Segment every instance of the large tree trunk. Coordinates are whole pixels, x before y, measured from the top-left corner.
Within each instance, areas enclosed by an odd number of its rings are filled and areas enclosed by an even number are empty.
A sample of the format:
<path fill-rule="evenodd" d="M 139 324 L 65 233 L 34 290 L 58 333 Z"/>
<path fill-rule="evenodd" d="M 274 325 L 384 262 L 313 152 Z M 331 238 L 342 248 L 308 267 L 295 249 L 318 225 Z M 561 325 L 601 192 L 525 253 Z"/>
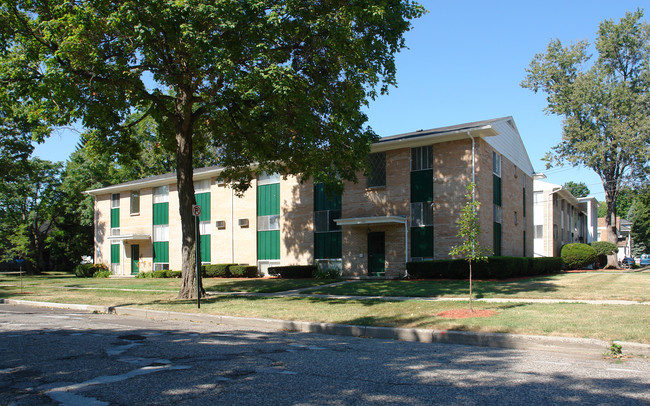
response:
<path fill-rule="evenodd" d="M 197 298 L 197 289 L 196 266 L 196 255 L 195 220 L 192 214 L 192 207 L 195 203 L 193 180 L 192 147 L 192 131 L 191 124 L 188 125 L 187 121 L 179 125 L 176 132 L 177 150 L 177 184 L 182 233 L 182 282 L 178 298 L 189 299 Z M 205 294 L 203 287 L 199 286 L 200 294 L 203 298 Z"/>
<path fill-rule="evenodd" d="M 607 208 L 606 223 L 607 241 L 617 244 L 618 242 L 618 238 L 616 230 L 616 214 L 617 188 L 614 182 L 610 182 L 605 185 L 606 195 L 606 202 Z M 604 269 L 618 269 L 618 261 L 616 253 L 615 254 L 607 256 L 607 264 Z"/>

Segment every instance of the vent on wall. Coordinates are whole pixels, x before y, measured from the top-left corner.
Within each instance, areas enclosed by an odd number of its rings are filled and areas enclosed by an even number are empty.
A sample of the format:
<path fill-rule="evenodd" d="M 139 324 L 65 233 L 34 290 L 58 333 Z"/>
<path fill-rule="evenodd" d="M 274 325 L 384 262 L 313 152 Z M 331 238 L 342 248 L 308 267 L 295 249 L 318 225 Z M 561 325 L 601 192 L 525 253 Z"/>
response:
<path fill-rule="evenodd" d="M 223 221 L 216 221 L 215 225 L 217 229 L 222 230 L 226 228 L 226 222 L 222 220 Z"/>
<path fill-rule="evenodd" d="M 239 219 L 238 221 L 238 225 L 243 228 L 247 228 L 249 225 L 249 220 L 247 219 Z"/>

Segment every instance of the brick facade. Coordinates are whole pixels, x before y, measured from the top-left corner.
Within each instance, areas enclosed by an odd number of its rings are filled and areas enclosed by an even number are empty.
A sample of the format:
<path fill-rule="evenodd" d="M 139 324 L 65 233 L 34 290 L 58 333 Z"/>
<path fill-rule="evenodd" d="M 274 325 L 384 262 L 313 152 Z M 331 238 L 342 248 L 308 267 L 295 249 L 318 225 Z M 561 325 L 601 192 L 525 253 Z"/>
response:
<path fill-rule="evenodd" d="M 391 144 L 380 142 L 373 145 L 373 151 L 385 152 L 386 166 L 385 186 L 367 188 L 364 173 L 358 173 L 358 183 L 346 182 L 341 200 L 341 220 L 362 218 L 361 223 L 341 225 L 341 264 L 344 275 L 352 277 L 369 277 L 369 233 L 384 233 L 384 278 L 398 278 L 405 275 L 407 258 L 411 259 L 411 152 L 413 147 L 432 146 L 433 218 L 433 259 L 448 259 L 450 249 L 459 243 L 457 221 L 465 201 L 466 186 L 472 179 L 472 137 L 474 138 L 476 197 L 482 203 L 479 212 L 482 246 L 492 247 L 494 222 L 492 154 L 498 152 L 488 138 L 513 130 L 504 125 L 506 118 L 462 126 L 454 133 L 448 128 L 404 135 L 404 142 L 397 136 L 386 138 Z M 181 269 L 181 232 L 175 176 L 162 176 L 91 191 L 96 197 L 95 261 L 110 265 L 110 210 L 112 193 L 120 193 L 120 235 L 153 236 L 152 216 L 153 186 L 169 185 L 169 269 Z M 258 264 L 257 188 L 256 181 L 242 196 L 238 196 L 226 185 L 217 183 L 218 167 L 200 170 L 195 180 L 208 179 L 210 183 L 210 246 L 212 263 Z M 283 265 L 314 264 L 314 186 L 312 181 L 301 183 L 298 176 L 288 176 L 279 181 L 280 221 L 279 263 Z M 532 167 L 521 168 L 503 155 L 501 167 L 502 189 L 502 255 L 533 256 L 533 196 Z M 127 275 L 131 273 L 129 245 L 140 244 L 141 271 L 148 271 L 153 258 L 152 239 L 137 240 L 125 238 L 120 241 L 122 260 L 120 274 Z M 130 190 L 140 190 L 140 213 L 134 216 L 129 213 Z M 239 220 L 248 220 L 248 227 L 239 224 Z"/>

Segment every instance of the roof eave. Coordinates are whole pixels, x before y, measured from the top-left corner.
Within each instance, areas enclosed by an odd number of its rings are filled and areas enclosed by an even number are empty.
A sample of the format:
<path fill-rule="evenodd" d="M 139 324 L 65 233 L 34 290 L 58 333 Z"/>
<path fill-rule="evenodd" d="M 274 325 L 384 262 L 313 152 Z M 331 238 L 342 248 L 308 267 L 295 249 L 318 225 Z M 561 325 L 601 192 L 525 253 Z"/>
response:
<path fill-rule="evenodd" d="M 382 152 L 399 148 L 411 148 L 464 139 L 469 139 L 468 133 L 475 137 L 485 137 L 498 135 L 498 132 L 490 125 L 484 125 L 484 126 L 467 129 L 459 129 L 443 132 L 433 132 L 429 134 L 425 132 L 420 132 L 405 134 L 403 138 L 383 141 L 381 140 L 371 145 L 371 152 Z"/>

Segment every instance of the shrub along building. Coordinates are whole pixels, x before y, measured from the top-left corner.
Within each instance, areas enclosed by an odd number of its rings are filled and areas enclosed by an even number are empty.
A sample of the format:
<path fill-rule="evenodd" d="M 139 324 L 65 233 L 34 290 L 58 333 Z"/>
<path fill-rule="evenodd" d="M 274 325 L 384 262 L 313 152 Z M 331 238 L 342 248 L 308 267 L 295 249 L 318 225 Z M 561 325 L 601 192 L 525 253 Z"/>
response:
<path fill-rule="evenodd" d="M 201 207 L 200 230 L 201 262 L 206 263 L 236 263 L 257 265 L 264 274 L 269 266 L 320 264 L 341 268 L 344 276 L 395 278 L 405 276 L 406 262 L 448 258 L 451 247 L 459 243 L 456 223 L 465 200 L 466 185 L 473 180 L 477 183 L 476 198 L 480 203 L 481 245 L 491 247 L 495 255 L 533 256 L 533 169 L 513 119 L 501 118 L 403 134 L 382 138 L 371 146 L 370 167 L 367 174 L 359 174 L 359 183 L 346 183 L 342 195 L 327 194 L 321 184 L 300 181 L 300 175 L 263 175 L 254 180 L 252 187 L 240 197 L 227 184 L 219 180 L 221 169 L 217 167 L 197 169 L 194 173 L 196 200 Z M 171 173 L 88 191 L 95 196 L 95 262 L 107 264 L 114 275 L 133 275 L 143 271 L 181 268 L 181 232 L 175 176 Z"/>

